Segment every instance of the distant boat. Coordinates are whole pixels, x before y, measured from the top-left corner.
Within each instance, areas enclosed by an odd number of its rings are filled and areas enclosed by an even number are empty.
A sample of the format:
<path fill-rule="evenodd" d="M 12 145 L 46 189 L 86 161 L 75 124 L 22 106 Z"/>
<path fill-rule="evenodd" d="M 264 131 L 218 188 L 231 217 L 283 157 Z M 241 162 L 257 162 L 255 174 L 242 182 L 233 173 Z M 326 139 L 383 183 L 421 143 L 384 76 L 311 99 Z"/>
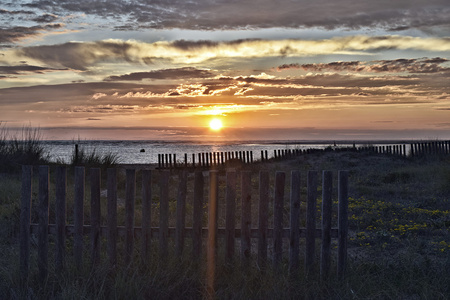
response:
<path fill-rule="evenodd" d="M 140 151 L 141 153 L 146 151 L 144 150 L 146 149 L 141 149 Z"/>

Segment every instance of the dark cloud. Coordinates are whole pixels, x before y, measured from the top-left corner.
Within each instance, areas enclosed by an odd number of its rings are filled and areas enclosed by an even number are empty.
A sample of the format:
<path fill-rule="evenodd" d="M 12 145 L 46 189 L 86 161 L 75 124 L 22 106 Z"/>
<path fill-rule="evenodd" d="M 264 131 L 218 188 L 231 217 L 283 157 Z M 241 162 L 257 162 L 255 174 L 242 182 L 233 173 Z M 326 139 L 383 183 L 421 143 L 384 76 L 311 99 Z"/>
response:
<path fill-rule="evenodd" d="M 250 0 L 234 1 L 219 1 L 199 0 L 192 1 L 170 0 L 138 0 L 134 1 L 118 0 L 113 1 L 93 0 L 63 0 L 57 1 L 40 0 L 24 4 L 25 7 L 38 8 L 57 14 L 61 12 L 74 12 L 90 14 L 98 17 L 119 20 L 125 16 L 128 22 L 117 24 L 118 29 L 125 30 L 129 28 L 162 28 L 213 29 L 261 28 L 280 27 L 298 28 L 311 27 L 319 27 L 327 29 L 347 28 L 354 29 L 377 27 L 395 31 L 399 31 L 414 28 L 427 28 L 435 26 L 449 26 L 450 5 L 447 0 L 415 0 L 412 5 L 411 0 L 402 0 L 390 1 L 386 0 L 372 1 L 338 0 L 334 1 L 322 0 L 313 1 L 297 0 L 261 0 L 256 3 Z M 128 27 L 123 26 L 128 23 Z"/>
<path fill-rule="evenodd" d="M 5 28 L 0 28 L 0 47 L 5 46 L 1 44 L 10 44 L 16 42 L 25 38 L 33 37 L 39 35 L 43 32 L 62 28 L 64 26 L 61 24 L 47 24 L 49 25 L 38 26 L 26 27 L 22 26 L 18 26 L 4 29 Z"/>
<path fill-rule="evenodd" d="M 17 50 L 18 54 L 31 58 L 36 59 L 53 66 L 56 65 L 83 71 L 88 70 L 88 67 L 98 62 L 115 60 L 119 59 L 131 61 L 132 59 L 126 52 L 134 46 L 126 42 L 117 42 L 99 41 L 101 42 L 90 43 L 72 42 L 56 45 L 49 45 L 28 47 Z"/>
<path fill-rule="evenodd" d="M 0 9 L 0 15 L 30 15 L 34 15 L 35 13 L 31 11 L 21 10 L 16 10 L 12 11 L 3 9 Z"/>
<path fill-rule="evenodd" d="M 105 81 L 140 81 L 144 79 L 179 79 L 188 78 L 186 79 L 195 78 L 208 78 L 215 75 L 213 73 L 207 70 L 202 70 L 191 67 L 186 67 L 182 68 L 170 69 L 165 69 L 147 72 L 140 72 L 123 75 L 117 76 L 111 76 L 106 78 Z"/>
<path fill-rule="evenodd" d="M 52 14 L 45 14 L 43 15 L 42 15 L 32 19 L 34 21 L 38 23 L 49 23 L 53 22 L 59 18 L 56 15 Z"/>
<path fill-rule="evenodd" d="M 306 71 L 319 72 L 327 71 L 342 72 L 373 72 L 378 73 L 382 72 L 399 73 L 444 73 L 442 72 L 450 73 L 450 68 L 440 65 L 449 62 L 448 59 L 437 57 L 438 58 L 407 59 L 385 60 L 381 60 L 365 62 L 354 61 L 346 62 L 317 63 L 311 64 L 287 64 L 281 65 L 276 69 L 279 71 L 290 69 L 302 69 Z"/>
<path fill-rule="evenodd" d="M 68 69 L 56 69 L 43 67 L 27 65 L 20 65 L 18 66 L 0 66 L 0 74 L 16 75 L 23 74 L 33 73 L 42 74 L 47 72 L 58 71 L 64 71 Z"/>

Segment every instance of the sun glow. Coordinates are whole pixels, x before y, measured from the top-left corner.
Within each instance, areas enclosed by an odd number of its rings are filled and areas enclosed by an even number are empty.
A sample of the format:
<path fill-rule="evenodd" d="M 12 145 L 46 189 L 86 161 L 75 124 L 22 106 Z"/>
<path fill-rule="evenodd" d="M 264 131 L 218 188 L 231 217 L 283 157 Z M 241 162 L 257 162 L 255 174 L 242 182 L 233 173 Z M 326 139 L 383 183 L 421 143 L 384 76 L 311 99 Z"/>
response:
<path fill-rule="evenodd" d="M 222 121 L 220 119 L 214 118 L 216 119 L 211 120 L 209 124 L 211 130 L 217 131 L 221 129 L 223 126 Z"/>

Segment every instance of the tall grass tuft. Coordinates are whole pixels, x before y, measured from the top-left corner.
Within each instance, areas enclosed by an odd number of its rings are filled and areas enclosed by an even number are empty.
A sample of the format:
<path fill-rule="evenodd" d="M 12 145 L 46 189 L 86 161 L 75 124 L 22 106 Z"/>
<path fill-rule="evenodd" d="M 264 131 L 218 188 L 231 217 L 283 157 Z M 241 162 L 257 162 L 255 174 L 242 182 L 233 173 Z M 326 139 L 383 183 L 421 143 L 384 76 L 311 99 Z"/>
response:
<path fill-rule="evenodd" d="M 20 165 L 35 165 L 49 162 L 49 156 L 42 142 L 42 134 L 39 127 L 32 127 L 31 125 L 23 126 L 20 131 L 12 135 L 5 124 L 0 122 L 0 171 L 5 172 L 15 171 L 20 169 Z"/>
<path fill-rule="evenodd" d="M 116 165 L 120 162 L 120 158 L 118 154 L 112 152 L 104 153 L 98 153 L 95 147 L 93 150 L 88 151 L 82 147 L 75 147 L 72 153 L 72 155 L 70 160 L 70 164 L 76 166 L 96 167 L 100 166 L 105 168 L 112 167 Z"/>

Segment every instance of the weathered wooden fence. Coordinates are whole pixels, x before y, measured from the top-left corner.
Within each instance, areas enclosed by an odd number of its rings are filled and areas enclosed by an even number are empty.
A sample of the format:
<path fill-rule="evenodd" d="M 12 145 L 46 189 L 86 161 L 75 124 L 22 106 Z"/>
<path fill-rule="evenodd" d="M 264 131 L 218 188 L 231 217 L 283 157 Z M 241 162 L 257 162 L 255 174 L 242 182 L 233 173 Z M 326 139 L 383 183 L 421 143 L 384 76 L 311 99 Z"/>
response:
<path fill-rule="evenodd" d="M 191 167 L 204 167 L 208 168 L 214 166 L 226 165 L 231 161 L 238 161 L 245 164 L 275 160 L 287 159 L 307 154 L 325 152 L 345 152 L 349 151 L 354 152 L 371 152 L 369 153 L 392 155 L 406 157 L 420 157 L 434 155 L 446 155 L 450 154 L 450 141 L 423 141 L 425 142 L 405 143 L 396 145 L 360 146 L 341 147 L 337 146 L 320 149 L 313 148 L 307 149 L 275 149 L 271 156 L 267 150 L 262 150 L 258 160 L 252 151 L 238 151 L 216 152 L 205 152 L 193 154 L 189 154 L 185 153 L 181 159 L 175 154 L 158 154 L 158 169 L 167 169 Z"/>
<path fill-rule="evenodd" d="M 276 266 L 281 264 L 284 253 L 288 252 L 289 270 L 295 273 L 300 267 L 300 238 L 305 238 L 305 261 L 304 266 L 306 273 L 316 272 L 324 278 L 329 275 L 333 252 L 331 238 L 337 238 L 337 273 L 341 278 L 345 271 L 347 255 L 348 215 L 348 171 L 338 171 L 338 205 L 337 210 L 333 203 L 333 171 L 322 171 L 321 216 L 317 218 L 319 178 L 318 171 L 309 171 L 304 179 L 300 171 L 276 172 L 272 180 L 268 171 L 259 172 L 259 183 L 254 180 L 256 176 L 248 171 L 236 171 L 231 169 L 221 173 L 216 170 L 172 173 L 167 171 L 125 169 L 125 190 L 124 203 L 118 203 L 119 195 L 118 173 L 124 170 L 113 168 L 107 169 L 106 184 L 107 196 L 101 186 L 101 169 L 91 168 L 87 177 L 85 167 L 74 167 L 73 210 L 69 209 L 67 191 L 67 170 L 65 166 L 57 166 L 52 172 L 55 181 L 50 182 L 50 170 L 48 166 L 38 166 L 38 200 L 33 206 L 33 167 L 23 165 L 20 225 L 20 265 L 22 277 L 27 278 L 30 265 L 30 234 L 37 233 L 37 256 L 40 278 L 44 279 L 48 276 L 49 234 L 54 235 L 55 270 L 62 270 L 66 264 L 66 238 L 70 238 L 73 248 L 73 260 L 79 268 L 87 258 L 82 253 L 90 253 L 89 261 L 95 266 L 101 262 L 102 239 L 106 246 L 107 264 L 116 265 L 121 258 L 127 266 L 138 253 L 143 264 L 152 259 L 163 259 L 172 252 L 177 256 L 191 252 L 193 258 L 200 260 L 205 245 L 208 263 L 214 262 L 218 246 L 223 247 L 226 261 L 231 261 L 238 254 L 243 262 L 249 261 L 254 257 L 260 266 L 270 263 Z M 316 239 L 321 239 L 320 264 L 320 273 L 315 270 Z M 138 207 L 136 199 L 137 172 L 140 172 L 142 190 Z M 151 257 L 150 245 L 159 249 L 160 257 Z M 187 204 L 191 213 L 190 227 L 186 226 Z M 122 214 L 123 224 L 118 224 L 118 206 Z M 186 250 L 185 239 L 191 239 L 191 250 Z M 117 248 L 120 236 L 124 239 L 124 246 Z M 140 226 L 135 225 L 135 216 L 141 216 Z M 85 235 L 90 235 L 90 245 L 85 245 Z M 201 222 L 207 214 L 207 227 Z M 169 248 L 170 240 L 174 241 L 174 249 Z M 285 190 L 291 191 L 289 197 L 285 197 Z M 55 190 L 53 200 L 50 194 L 50 190 Z M 332 216 L 338 214 L 337 220 L 332 221 Z M 251 192 L 259 189 L 259 196 Z M 102 203 L 106 210 L 101 214 Z M 49 203 L 54 203 L 54 209 L 49 207 Z M 117 253 L 123 247 L 125 253 Z M 301 215 L 302 210 L 306 212 L 306 217 Z M 290 185 L 285 184 L 290 177 Z M 172 187 L 177 180 L 177 188 Z M 155 226 L 157 216 L 159 225 Z M 91 219 L 85 220 L 86 214 Z M 51 225 L 49 219 L 55 221 Z"/>

